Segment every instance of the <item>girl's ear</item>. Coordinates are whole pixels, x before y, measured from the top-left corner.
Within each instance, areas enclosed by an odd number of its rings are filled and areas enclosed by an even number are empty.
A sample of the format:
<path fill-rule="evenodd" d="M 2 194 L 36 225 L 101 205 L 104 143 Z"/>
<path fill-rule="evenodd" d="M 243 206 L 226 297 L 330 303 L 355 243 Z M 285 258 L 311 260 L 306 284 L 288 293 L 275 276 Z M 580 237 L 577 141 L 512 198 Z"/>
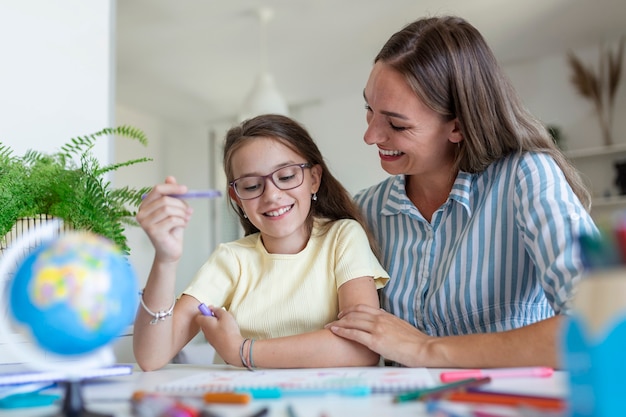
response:
<path fill-rule="evenodd" d="M 228 189 L 229 197 L 234 201 L 236 205 L 240 206 L 240 201 L 238 197 L 232 187 L 229 187 Z"/>
<path fill-rule="evenodd" d="M 310 168 L 312 178 L 311 189 L 311 194 L 316 193 L 319 189 L 323 172 L 321 165 L 317 164 Z"/>

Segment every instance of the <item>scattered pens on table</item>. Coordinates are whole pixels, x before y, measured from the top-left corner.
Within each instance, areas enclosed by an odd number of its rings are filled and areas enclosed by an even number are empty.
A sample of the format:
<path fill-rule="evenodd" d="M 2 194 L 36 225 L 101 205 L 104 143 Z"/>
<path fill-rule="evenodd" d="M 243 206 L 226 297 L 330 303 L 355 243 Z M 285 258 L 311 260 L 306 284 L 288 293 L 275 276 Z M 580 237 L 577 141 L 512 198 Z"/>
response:
<path fill-rule="evenodd" d="M 484 377 L 480 378 L 469 378 L 434 387 L 421 389 L 405 393 L 399 394 L 394 397 L 394 402 L 401 402 L 431 399 L 436 399 L 448 393 L 458 391 L 463 391 L 469 388 L 486 384 L 491 381 L 491 377 Z"/>
<path fill-rule="evenodd" d="M 471 378 L 478 378 L 488 376 L 492 378 L 503 378 L 526 377 L 548 377 L 552 376 L 554 371 L 553 368 L 547 367 L 519 367 L 515 368 L 505 368 L 483 369 L 475 369 L 459 370 L 443 372 L 439 375 L 442 382 L 451 382 Z"/>
<path fill-rule="evenodd" d="M 169 194 L 169 196 L 181 199 L 189 199 L 208 198 L 210 199 L 219 197 L 223 194 L 218 190 L 191 190 L 186 193 L 182 194 Z M 146 198 L 148 194 L 143 194 L 141 198 L 144 199 Z"/>

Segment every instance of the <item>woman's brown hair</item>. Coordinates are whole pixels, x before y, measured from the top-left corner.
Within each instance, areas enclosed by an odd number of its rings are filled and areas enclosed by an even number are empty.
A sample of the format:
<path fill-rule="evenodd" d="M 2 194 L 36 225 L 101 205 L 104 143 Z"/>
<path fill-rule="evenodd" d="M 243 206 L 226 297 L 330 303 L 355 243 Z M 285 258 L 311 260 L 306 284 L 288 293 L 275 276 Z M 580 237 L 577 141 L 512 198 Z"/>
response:
<path fill-rule="evenodd" d="M 512 85 L 501 69 L 485 40 L 478 30 L 462 18 L 451 16 L 422 18 L 406 26 L 388 40 L 375 58 L 375 62 L 380 61 L 392 67 L 403 75 L 421 100 L 445 120 L 457 119 L 464 139 L 460 144 L 456 162 L 457 169 L 473 173 L 482 171 L 492 163 L 509 154 L 532 151 L 545 153 L 551 156 L 561 169 L 574 192 L 587 210 L 591 208 L 591 199 L 588 191 L 578 172 L 568 161 L 556 145 L 544 125 L 526 110 Z"/>

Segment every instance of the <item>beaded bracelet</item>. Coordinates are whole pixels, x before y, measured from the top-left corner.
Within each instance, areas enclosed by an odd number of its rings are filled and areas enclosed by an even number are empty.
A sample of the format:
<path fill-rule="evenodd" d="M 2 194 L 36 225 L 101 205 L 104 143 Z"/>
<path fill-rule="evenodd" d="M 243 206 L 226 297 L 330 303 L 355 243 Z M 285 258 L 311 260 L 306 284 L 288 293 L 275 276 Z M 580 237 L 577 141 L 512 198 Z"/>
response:
<path fill-rule="evenodd" d="M 139 292 L 140 296 L 140 303 L 143 308 L 147 313 L 153 317 L 153 318 L 150 322 L 151 325 L 154 325 L 168 317 L 173 315 L 173 310 L 176 302 L 176 298 L 168 310 L 162 310 L 155 312 L 157 313 L 151 311 L 144 302 L 143 297 L 144 292 L 143 290 Z"/>

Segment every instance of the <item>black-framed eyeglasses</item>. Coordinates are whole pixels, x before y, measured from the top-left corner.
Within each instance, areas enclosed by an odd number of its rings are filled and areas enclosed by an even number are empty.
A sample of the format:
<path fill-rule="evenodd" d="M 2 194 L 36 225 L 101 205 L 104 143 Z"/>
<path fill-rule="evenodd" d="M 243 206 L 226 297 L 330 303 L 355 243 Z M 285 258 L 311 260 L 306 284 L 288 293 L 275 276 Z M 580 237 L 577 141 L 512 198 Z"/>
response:
<path fill-rule="evenodd" d="M 281 190 L 289 190 L 299 187 L 304 182 L 304 168 L 311 168 L 311 164 L 307 163 L 301 163 L 284 166 L 266 175 L 260 176 L 246 176 L 238 178 L 229 183 L 239 198 L 243 200 L 249 200 L 257 198 L 261 196 L 265 189 L 266 180 L 270 179 L 275 186 Z"/>

